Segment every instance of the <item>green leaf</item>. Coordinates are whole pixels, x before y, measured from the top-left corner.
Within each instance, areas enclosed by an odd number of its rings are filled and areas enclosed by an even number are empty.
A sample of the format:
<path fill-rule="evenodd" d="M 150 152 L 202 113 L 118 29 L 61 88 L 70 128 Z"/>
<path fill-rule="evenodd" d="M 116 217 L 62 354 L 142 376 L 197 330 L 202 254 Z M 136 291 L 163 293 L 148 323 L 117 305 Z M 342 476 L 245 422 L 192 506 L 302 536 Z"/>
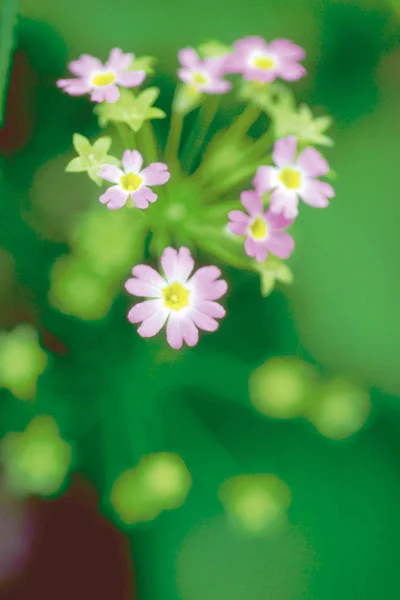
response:
<path fill-rule="evenodd" d="M 95 141 L 93 145 L 92 149 L 95 156 L 99 155 L 102 156 L 107 153 L 110 148 L 111 144 L 112 141 L 110 137 L 102 137 Z"/>
<path fill-rule="evenodd" d="M 161 109 L 156 107 L 152 107 L 150 108 L 149 108 L 146 114 L 147 118 L 150 119 L 159 119 L 164 118 L 166 117 L 166 113 Z"/>
<path fill-rule="evenodd" d="M 159 96 L 160 92 L 159 88 L 155 87 L 150 87 L 141 92 L 137 98 L 137 104 L 141 107 L 146 108 L 152 105 L 156 101 Z"/>
<path fill-rule="evenodd" d="M 82 172 L 86 170 L 86 167 L 84 163 L 84 159 L 80 157 L 76 157 L 69 162 L 65 168 L 66 173 L 67 172 Z"/>
<path fill-rule="evenodd" d="M 83 155 L 83 156 L 87 155 L 92 151 L 92 147 L 88 139 L 84 136 L 80 134 L 74 132 L 73 137 L 73 143 L 74 147 L 78 154 Z"/>
<path fill-rule="evenodd" d="M 8 77 L 12 59 L 12 55 L 15 42 L 14 29 L 17 21 L 18 7 L 18 0 L 3 0 L 3 2 L 0 14 L 0 125 L 2 124 L 5 104 L 6 93 L 8 81 Z"/>

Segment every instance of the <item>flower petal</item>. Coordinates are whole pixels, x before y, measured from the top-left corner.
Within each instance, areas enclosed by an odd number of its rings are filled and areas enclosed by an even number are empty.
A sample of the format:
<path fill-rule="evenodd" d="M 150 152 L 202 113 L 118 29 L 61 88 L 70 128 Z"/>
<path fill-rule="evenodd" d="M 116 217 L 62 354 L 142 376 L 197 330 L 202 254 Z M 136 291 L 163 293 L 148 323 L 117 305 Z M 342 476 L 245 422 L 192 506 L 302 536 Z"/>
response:
<path fill-rule="evenodd" d="M 135 206 L 140 209 L 144 209 L 148 208 L 149 203 L 157 201 L 157 196 L 150 188 L 146 187 L 142 187 L 135 192 L 130 193 L 132 200 Z"/>
<path fill-rule="evenodd" d="M 233 234 L 241 236 L 246 234 L 248 226 L 248 223 L 233 221 L 234 222 L 229 222 L 227 226 L 228 228 Z"/>
<path fill-rule="evenodd" d="M 117 71 L 123 71 L 128 69 L 134 58 L 134 55 L 131 53 L 125 53 L 119 48 L 113 48 L 110 53 L 109 57 L 106 64 L 106 68 L 111 69 Z"/>
<path fill-rule="evenodd" d="M 253 184 L 256 189 L 257 194 L 262 196 L 268 191 L 274 188 L 278 183 L 278 174 L 279 172 L 277 168 L 270 166 L 262 166 L 257 169 L 256 174 L 253 180 Z"/>
<path fill-rule="evenodd" d="M 282 189 L 275 189 L 271 195 L 271 199 L 270 210 L 274 213 L 282 214 L 286 219 L 294 219 L 298 214 L 298 198 L 296 194 L 289 193 Z"/>
<path fill-rule="evenodd" d="M 319 208 L 324 208 L 328 206 L 328 199 L 334 197 L 335 193 L 332 187 L 328 183 L 312 179 L 309 179 L 306 183 L 305 188 L 300 195 L 303 201 L 311 206 Z"/>
<path fill-rule="evenodd" d="M 269 234 L 266 245 L 269 252 L 280 258 L 284 259 L 288 259 L 294 248 L 294 240 L 292 236 L 286 232 L 280 231 L 274 231 Z"/>
<path fill-rule="evenodd" d="M 90 55 L 81 55 L 78 59 L 69 63 L 68 67 L 71 73 L 77 76 L 84 77 L 90 75 L 91 72 L 95 70 L 101 70 L 103 66 L 100 60 Z"/>
<path fill-rule="evenodd" d="M 172 348 L 177 350 L 181 348 L 183 344 L 183 335 L 181 325 L 181 321 L 179 317 L 176 313 L 171 312 L 167 324 L 166 330 L 167 342 Z"/>
<path fill-rule="evenodd" d="M 163 278 L 156 270 L 151 267 L 147 265 L 141 265 L 136 265 L 132 270 L 132 274 L 137 278 L 153 286 L 158 287 L 165 285 L 165 280 Z"/>
<path fill-rule="evenodd" d="M 286 39 L 274 39 L 269 45 L 269 49 L 274 52 L 285 58 L 297 60 L 303 60 L 306 54 L 303 48 Z"/>
<path fill-rule="evenodd" d="M 248 224 L 250 220 L 249 216 L 242 212 L 242 211 L 237 210 L 233 210 L 228 213 L 228 215 L 229 219 L 234 222 L 238 222 Z"/>
<path fill-rule="evenodd" d="M 96 88 L 92 90 L 91 95 L 91 100 L 99 103 L 103 102 L 114 103 L 119 99 L 120 93 L 118 87 L 114 84 L 109 85 L 103 88 Z"/>
<path fill-rule="evenodd" d="M 267 43 L 262 37 L 256 36 L 251 36 L 237 40 L 233 45 L 233 47 L 241 52 L 253 52 L 254 50 L 258 50 L 267 51 L 268 47 Z"/>
<path fill-rule="evenodd" d="M 104 88 L 104 100 L 109 103 L 114 103 L 118 100 L 120 96 L 120 92 L 118 87 L 114 84 L 108 86 Z"/>
<path fill-rule="evenodd" d="M 116 166 L 105 164 L 107 165 L 102 165 L 99 172 L 99 176 L 103 179 L 110 182 L 115 183 L 119 183 L 120 179 L 124 174 L 122 170 Z"/>
<path fill-rule="evenodd" d="M 140 336 L 145 338 L 152 337 L 160 331 L 164 324 L 166 320 L 168 315 L 168 311 L 163 310 L 159 310 L 153 314 L 143 321 L 142 325 L 138 329 L 138 333 Z"/>
<path fill-rule="evenodd" d="M 158 300 L 150 300 L 138 303 L 129 311 L 128 316 L 128 320 L 132 323 L 138 323 L 143 321 L 149 317 L 162 308 L 162 303 Z"/>
<path fill-rule="evenodd" d="M 150 298 L 161 298 L 162 293 L 159 287 L 151 284 L 139 279 L 131 278 L 126 281 L 125 285 L 125 289 L 131 294 L 136 296 Z"/>
<path fill-rule="evenodd" d="M 184 48 L 178 52 L 178 59 L 181 65 L 184 67 L 192 69 L 194 68 L 201 62 L 199 56 L 196 51 L 192 48 Z"/>
<path fill-rule="evenodd" d="M 293 218 L 288 219 L 284 215 L 280 213 L 276 213 L 269 209 L 266 211 L 264 216 L 268 224 L 272 230 L 281 230 L 285 229 L 293 223 Z"/>
<path fill-rule="evenodd" d="M 136 150 L 132 150 L 132 151 L 128 149 L 124 151 L 122 161 L 123 167 L 126 173 L 133 172 L 137 174 L 140 170 L 142 166 L 143 162 L 143 158 L 141 154 Z"/>
<path fill-rule="evenodd" d="M 273 153 L 273 159 L 276 165 L 282 167 L 293 164 L 295 159 L 296 152 L 297 146 L 297 140 L 296 136 L 288 136 L 277 141 L 274 146 Z"/>
<path fill-rule="evenodd" d="M 198 343 L 199 337 L 198 329 L 188 314 L 184 319 L 181 320 L 181 330 L 183 339 L 189 347 L 193 347 Z"/>
<path fill-rule="evenodd" d="M 127 88 L 134 87 L 138 86 L 142 84 L 146 77 L 146 72 L 142 70 L 136 71 L 126 71 L 118 73 L 117 78 L 117 83 L 122 86 Z"/>
<path fill-rule="evenodd" d="M 307 147 L 302 151 L 297 160 L 297 164 L 302 168 L 306 175 L 313 177 L 317 177 L 322 176 L 329 172 L 329 166 L 327 162 L 319 152 L 315 149 L 311 147 Z"/>
<path fill-rule="evenodd" d="M 263 242 L 259 242 L 250 237 L 245 240 L 245 245 L 244 243 L 246 253 L 249 257 L 253 257 L 258 262 L 265 262 L 267 255 L 267 251 L 265 239 Z"/>
<path fill-rule="evenodd" d="M 186 282 L 194 268 L 194 260 L 189 249 L 185 247 L 180 247 L 178 253 L 178 264 L 176 268 L 176 272 L 175 277 L 181 282 Z"/>
<path fill-rule="evenodd" d="M 101 195 L 99 199 L 102 204 L 107 204 L 108 209 L 114 210 L 118 209 L 122 207 L 126 204 L 129 194 L 121 189 L 119 185 L 113 186 L 107 189 L 105 193 Z"/>
<path fill-rule="evenodd" d="M 166 183 L 170 178 L 170 174 L 168 170 L 168 166 L 166 164 L 159 162 L 153 162 L 149 166 L 142 170 L 141 175 L 144 179 L 144 185 L 161 185 Z"/>
<path fill-rule="evenodd" d="M 212 300 L 216 300 L 222 297 L 226 292 L 228 287 L 226 281 L 222 280 L 217 280 L 221 273 L 221 272 L 216 266 L 208 266 L 200 268 L 196 271 L 189 281 L 190 284 L 193 285 L 197 299 Z"/>
<path fill-rule="evenodd" d="M 167 247 L 161 256 L 160 261 L 161 265 L 166 277 L 168 282 L 174 281 L 176 277 L 176 273 L 178 266 L 178 253 L 175 249 L 171 247 Z"/>
<path fill-rule="evenodd" d="M 213 301 L 205 300 L 200 300 L 196 305 L 197 310 L 211 317 L 218 318 L 223 318 L 226 313 L 225 309 L 218 303 Z"/>
<path fill-rule="evenodd" d="M 70 95 L 75 96 L 83 95 L 90 91 L 90 84 L 84 79 L 61 79 L 57 81 L 57 86 Z"/>
<path fill-rule="evenodd" d="M 194 309 L 190 315 L 195 325 L 200 329 L 211 332 L 218 330 L 219 323 L 213 318 L 206 314 L 201 312 L 198 310 Z"/>
<path fill-rule="evenodd" d="M 261 213 L 263 209 L 262 201 L 259 195 L 254 191 L 243 191 L 240 196 L 240 200 L 242 204 L 246 209 L 251 216 L 255 216 Z"/>
<path fill-rule="evenodd" d="M 300 64 L 293 61 L 282 61 L 279 67 L 279 76 L 283 79 L 289 81 L 296 81 L 302 78 L 306 74 L 306 70 L 303 65 Z"/>

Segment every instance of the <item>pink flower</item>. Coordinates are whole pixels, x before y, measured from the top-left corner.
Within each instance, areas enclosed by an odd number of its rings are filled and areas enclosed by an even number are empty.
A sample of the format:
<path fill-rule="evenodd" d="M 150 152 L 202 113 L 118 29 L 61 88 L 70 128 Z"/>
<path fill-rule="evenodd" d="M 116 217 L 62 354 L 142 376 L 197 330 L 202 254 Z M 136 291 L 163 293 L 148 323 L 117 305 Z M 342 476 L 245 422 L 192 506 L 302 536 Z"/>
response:
<path fill-rule="evenodd" d="M 158 162 L 152 163 L 141 171 L 143 160 L 142 155 L 137 151 L 125 150 L 122 160 L 123 170 L 113 165 L 103 165 L 99 172 L 99 176 L 105 180 L 117 184 L 108 188 L 104 194 L 100 197 L 100 202 L 107 205 L 109 209 L 113 210 L 118 209 L 124 206 L 130 197 L 137 208 L 143 209 L 147 208 L 149 203 L 157 201 L 157 195 L 147 186 L 155 186 L 164 184 L 171 178 L 166 164 Z"/>
<path fill-rule="evenodd" d="M 164 250 L 160 261 L 165 276 L 160 275 L 155 269 L 145 265 L 136 265 L 132 271 L 133 277 L 126 282 L 125 287 L 130 294 L 151 299 L 136 304 L 127 315 L 131 323 L 141 323 L 137 333 L 145 338 L 155 336 L 167 321 L 166 334 L 168 344 L 175 349 L 180 349 L 184 341 L 189 347 L 198 344 L 198 329 L 214 331 L 219 327 L 216 319 L 224 317 L 226 311 L 217 301 L 227 292 L 227 283 L 218 277 L 222 274 L 216 266 L 201 267 L 192 275 L 194 261 L 188 248 L 182 247 L 178 250 L 169 247 Z"/>
<path fill-rule="evenodd" d="M 241 202 L 247 211 L 248 215 L 239 210 L 233 210 L 228 215 L 230 220 L 228 227 L 231 232 L 237 235 L 243 236 L 247 236 L 245 242 L 245 250 L 248 256 L 254 257 L 257 262 L 264 262 L 268 256 L 268 252 L 283 259 L 287 259 L 290 255 L 294 248 L 294 241 L 291 235 L 284 231 L 293 221 L 280 215 L 278 215 L 269 210 L 264 212 L 261 197 L 254 191 L 244 191 L 241 195 Z"/>
<path fill-rule="evenodd" d="M 130 53 L 124 54 L 118 47 L 111 50 L 107 63 L 103 65 L 100 60 L 89 55 L 81 55 L 79 59 L 74 61 L 69 64 L 69 70 L 78 77 L 74 79 L 61 79 L 57 81 L 57 86 L 62 89 L 67 93 L 74 96 L 79 96 L 91 92 L 91 101 L 98 102 L 105 102 L 114 103 L 119 99 L 120 94 L 118 85 L 128 88 L 138 86 L 144 81 L 146 74 L 144 70 L 132 71 L 127 70 L 134 59 L 134 55 Z"/>
<path fill-rule="evenodd" d="M 226 72 L 224 68 L 225 62 L 225 57 L 219 57 L 209 58 L 202 61 L 196 51 L 192 48 L 186 48 L 179 51 L 178 58 L 181 64 L 182 68 L 178 70 L 179 79 L 197 91 L 209 94 L 218 94 L 225 93 L 231 89 L 231 83 L 221 78 Z"/>
<path fill-rule="evenodd" d="M 275 213 L 281 213 L 287 218 L 292 219 L 297 216 L 299 197 L 305 202 L 313 207 L 324 208 L 328 206 L 328 199 L 334 197 L 335 193 L 331 185 L 315 178 L 325 175 L 329 172 L 329 166 L 327 162 L 318 151 L 311 147 L 305 147 L 296 160 L 297 142 L 296 136 L 289 136 L 277 141 L 274 146 L 273 157 L 276 167 L 268 166 L 259 167 L 253 182 L 257 192 L 261 197 L 270 190 L 274 190 L 271 195 L 271 211 Z"/>
<path fill-rule="evenodd" d="M 226 72 L 235 73 L 241 73 L 245 79 L 263 82 L 273 82 L 277 77 L 289 81 L 294 81 L 299 79 L 305 75 L 306 70 L 298 61 L 304 59 L 305 53 L 303 49 L 288 40 L 282 39 L 275 40 L 268 44 L 262 37 L 248 37 L 237 41 L 234 44 L 235 51 L 227 58 L 226 65 Z"/>

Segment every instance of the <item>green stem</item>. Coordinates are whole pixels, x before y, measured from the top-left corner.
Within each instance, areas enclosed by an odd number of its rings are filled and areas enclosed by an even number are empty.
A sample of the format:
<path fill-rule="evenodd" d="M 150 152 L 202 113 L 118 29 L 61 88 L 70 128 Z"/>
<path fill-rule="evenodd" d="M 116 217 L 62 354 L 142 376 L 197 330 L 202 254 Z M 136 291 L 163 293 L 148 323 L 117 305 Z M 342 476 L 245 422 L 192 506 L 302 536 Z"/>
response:
<path fill-rule="evenodd" d="M 184 163 L 188 172 L 190 172 L 199 152 L 200 151 L 207 133 L 217 111 L 220 99 L 218 95 L 212 95 L 206 98 L 199 111 L 196 121 L 186 142 L 185 149 L 185 157 Z"/>
<path fill-rule="evenodd" d="M 224 144 L 228 141 L 242 136 L 246 134 L 248 130 L 251 126 L 257 119 L 261 113 L 261 109 L 257 106 L 252 104 L 248 104 L 245 109 L 238 117 L 234 123 L 226 130 L 225 135 L 222 136 L 217 146 L 220 146 Z"/>
<path fill-rule="evenodd" d="M 204 203 L 212 203 L 232 190 L 248 181 L 253 176 L 254 176 L 257 169 L 261 164 L 260 159 L 245 166 L 228 177 L 222 178 L 218 185 L 210 189 L 209 192 L 205 193 Z"/>
<path fill-rule="evenodd" d="M 132 149 L 135 147 L 134 140 L 134 134 L 130 130 L 126 124 L 119 122 L 115 121 L 114 124 L 118 133 L 122 143 L 125 149 Z"/>
<path fill-rule="evenodd" d="M 265 153 L 272 148 L 275 139 L 274 132 L 271 126 L 260 138 L 258 138 L 246 154 L 246 157 L 255 159 L 262 156 Z"/>
<path fill-rule="evenodd" d="M 146 162 L 153 162 L 157 161 L 158 156 L 157 145 L 152 125 L 148 122 L 144 122 L 142 127 L 138 133 L 138 140 L 140 148 L 143 152 Z"/>
<path fill-rule="evenodd" d="M 179 148 L 183 124 L 183 120 L 184 116 L 181 112 L 178 112 L 173 110 L 171 118 L 170 128 L 166 147 L 165 152 L 166 163 L 170 166 L 173 164 L 177 165 L 179 162 Z"/>

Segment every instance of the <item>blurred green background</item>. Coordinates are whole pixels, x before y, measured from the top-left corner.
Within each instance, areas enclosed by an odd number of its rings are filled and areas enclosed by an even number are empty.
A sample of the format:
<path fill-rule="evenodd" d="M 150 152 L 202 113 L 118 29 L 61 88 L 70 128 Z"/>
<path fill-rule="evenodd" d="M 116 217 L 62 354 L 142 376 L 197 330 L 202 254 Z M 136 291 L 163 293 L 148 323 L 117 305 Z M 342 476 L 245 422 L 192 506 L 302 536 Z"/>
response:
<path fill-rule="evenodd" d="M 6 332 L 25 322 L 36 328 L 47 356 L 47 367 L 38 380 L 34 403 L 20 400 L 7 389 L 0 390 L 0 435 L 23 430 L 35 414 L 51 414 L 73 449 L 73 468 L 98 489 L 100 508 L 129 538 L 138 596 L 142 600 L 202 600 L 399 599 L 400 405 L 399 233 L 400 79 L 400 4 L 381 0 L 294 0 L 171 2 L 140 3 L 127 0 L 56 0 L 21 0 L 16 28 L 16 40 L 4 128 L 0 132 L 0 327 Z M 289 38 L 306 48 L 308 76 L 295 87 L 298 100 L 334 116 L 334 125 L 329 133 L 336 143 L 324 153 L 337 174 L 336 197 L 325 212 L 304 208 L 295 227 L 296 250 L 290 262 L 296 281 L 262 299 L 257 278 L 227 268 L 230 291 L 227 301 L 228 315 L 215 335 L 203 337 L 198 347 L 177 354 L 168 350 L 162 339 L 142 340 L 125 319 L 129 300 L 122 291 L 109 297 L 104 289 L 105 317 L 94 319 L 87 316 L 102 300 L 98 282 L 59 292 L 95 299 L 78 316 L 63 314 L 48 297 L 55 259 L 71 252 L 72 233 L 94 205 L 97 191 L 85 176 L 64 174 L 64 166 L 73 155 L 71 141 L 74 131 L 93 137 L 99 132 L 88 100 L 66 97 L 55 86 L 56 79 L 66 74 L 66 63 L 85 52 L 105 59 L 111 47 L 159 57 L 154 82 L 163 90 L 158 105 L 168 112 L 176 77 L 178 49 L 214 38 L 228 44 L 245 35 Z M 372 410 L 365 426 L 344 440 L 332 440 L 303 419 L 275 419 L 254 408 L 247 388 L 251 374 L 270 357 L 295 356 L 312 365 L 324 381 L 339 376 L 370 392 Z M 107 499 L 114 480 L 147 453 L 172 452 L 181 456 L 194 482 L 183 506 L 129 529 L 116 519 Z M 254 473 L 271 473 L 286 483 L 293 498 L 288 512 L 290 524 L 279 534 L 246 535 L 232 528 L 219 497 L 220 486 L 230 477 Z M 118 256 L 119 228 L 103 240 Z M 100 247 L 95 226 L 85 234 Z M 135 249 L 128 247 L 125 252 L 135 264 Z M 157 124 L 160 136 L 166 131 L 166 122 Z"/>

